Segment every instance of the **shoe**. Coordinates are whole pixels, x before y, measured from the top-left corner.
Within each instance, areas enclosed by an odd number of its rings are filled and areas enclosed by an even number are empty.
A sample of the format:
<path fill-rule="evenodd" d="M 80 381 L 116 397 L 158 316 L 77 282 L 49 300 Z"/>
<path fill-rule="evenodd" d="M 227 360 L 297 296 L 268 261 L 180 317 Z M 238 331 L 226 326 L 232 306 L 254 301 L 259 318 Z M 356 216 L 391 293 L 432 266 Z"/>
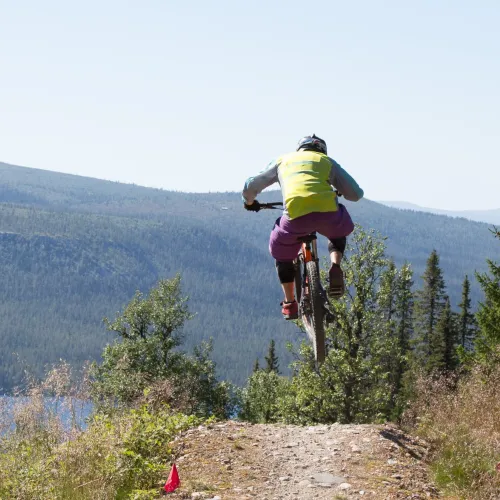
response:
<path fill-rule="evenodd" d="M 333 298 L 340 298 L 344 293 L 345 288 L 344 285 L 344 277 L 342 269 L 337 264 L 332 264 L 329 273 L 329 286 L 328 295 Z"/>
<path fill-rule="evenodd" d="M 292 301 L 294 302 L 281 302 L 282 308 L 282 312 L 284 319 L 289 320 L 298 319 L 298 304 L 296 300 Z"/>

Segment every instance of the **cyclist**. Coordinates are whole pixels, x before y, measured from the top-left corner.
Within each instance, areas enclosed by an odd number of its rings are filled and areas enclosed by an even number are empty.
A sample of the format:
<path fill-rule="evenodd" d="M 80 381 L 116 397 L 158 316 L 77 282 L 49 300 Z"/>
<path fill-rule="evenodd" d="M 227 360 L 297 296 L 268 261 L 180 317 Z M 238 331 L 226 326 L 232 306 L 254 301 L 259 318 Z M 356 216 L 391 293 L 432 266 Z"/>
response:
<path fill-rule="evenodd" d="M 346 238 L 355 228 L 346 207 L 338 202 L 336 189 L 349 201 L 358 201 L 364 196 L 363 191 L 352 177 L 334 160 L 327 155 L 327 146 L 325 141 L 313 134 L 300 140 L 296 151 L 282 156 L 273 161 L 262 171 L 254 177 L 247 179 L 242 193 L 245 209 L 256 212 L 260 211 L 260 205 L 256 198 L 259 193 L 276 182 L 280 184 L 285 207 L 284 215 L 277 219 L 270 236 L 269 249 L 271 254 L 276 261 L 278 276 L 284 292 L 284 300 L 281 304 L 283 317 L 288 320 L 298 319 L 298 305 L 295 299 L 294 286 L 294 268 L 293 261 L 297 256 L 301 246 L 299 238 L 313 232 L 318 232 L 328 238 L 331 263 L 329 274 L 329 295 L 334 298 L 339 298 L 344 292 L 344 276 L 340 265 L 346 245 Z"/>

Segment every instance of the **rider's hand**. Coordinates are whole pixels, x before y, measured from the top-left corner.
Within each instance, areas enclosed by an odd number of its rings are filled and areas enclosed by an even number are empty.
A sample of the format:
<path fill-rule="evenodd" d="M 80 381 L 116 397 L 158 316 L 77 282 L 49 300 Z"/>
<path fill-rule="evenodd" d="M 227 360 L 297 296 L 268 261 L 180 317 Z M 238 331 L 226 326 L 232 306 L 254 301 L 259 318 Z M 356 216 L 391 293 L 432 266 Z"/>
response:
<path fill-rule="evenodd" d="M 257 212 L 261 209 L 260 204 L 257 200 L 253 200 L 255 201 L 250 205 L 244 203 L 244 208 L 249 211 L 252 211 Z"/>

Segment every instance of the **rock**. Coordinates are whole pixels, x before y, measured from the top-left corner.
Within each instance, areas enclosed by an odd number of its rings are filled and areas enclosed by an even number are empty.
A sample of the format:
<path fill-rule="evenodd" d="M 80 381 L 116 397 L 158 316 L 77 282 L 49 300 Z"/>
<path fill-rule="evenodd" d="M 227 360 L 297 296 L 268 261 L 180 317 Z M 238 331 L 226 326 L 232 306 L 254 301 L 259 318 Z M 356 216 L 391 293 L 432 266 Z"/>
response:
<path fill-rule="evenodd" d="M 397 460 L 393 459 L 389 459 L 388 461 L 387 459 L 387 463 L 390 465 L 395 465 L 399 462 Z"/>
<path fill-rule="evenodd" d="M 281 476 L 280 478 L 279 476 L 279 481 L 283 482 L 285 481 L 289 481 L 290 479 L 290 477 L 286 476 Z"/>
<path fill-rule="evenodd" d="M 312 483 L 325 485 L 324 484 L 332 485 L 335 484 L 340 484 L 345 482 L 345 478 L 340 476 L 336 476 L 332 474 L 328 473 L 317 473 L 310 476 Z"/>
<path fill-rule="evenodd" d="M 198 492 L 194 492 L 191 494 L 191 498 L 197 499 L 198 498 L 202 498 L 202 493 Z"/>
<path fill-rule="evenodd" d="M 311 484 L 309 480 L 307 479 L 305 479 L 301 481 L 297 484 L 299 485 L 297 486 L 304 487 L 308 485 Z"/>
<path fill-rule="evenodd" d="M 360 490 L 359 492 L 359 496 L 360 494 L 361 496 L 365 494 L 365 491 L 364 490 Z"/>
<path fill-rule="evenodd" d="M 361 453 L 361 448 L 358 446 L 353 444 L 352 446 L 351 444 L 351 451 L 354 453 Z"/>
<path fill-rule="evenodd" d="M 297 442 L 291 442 L 287 443 L 284 447 L 285 448 L 290 448 L 299 446 L 299 443 Z"/>
<path fill-rule="evenodd" d="M 339 490 L 343 490 L 344 491 L 349 489 L 353 486 L 349 483 L 341 483 L 338 487 Z"/>

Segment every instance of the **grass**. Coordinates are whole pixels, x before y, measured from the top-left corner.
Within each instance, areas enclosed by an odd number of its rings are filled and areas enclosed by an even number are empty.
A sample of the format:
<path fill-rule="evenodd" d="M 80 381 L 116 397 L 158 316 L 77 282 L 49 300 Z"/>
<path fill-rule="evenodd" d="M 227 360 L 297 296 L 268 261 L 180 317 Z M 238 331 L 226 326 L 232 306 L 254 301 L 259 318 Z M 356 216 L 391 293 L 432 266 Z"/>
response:
<path fill-rule="evenodd" d="M 199 418 L 172 412 L 167 406 L 153 409 L 145 405 L 113 414 L 95 414 L 89 420 L 85 431 L 77 426 L 77 405 L 85 396 L 84 383 L 75 389 L 71 382 L 71 370 L 64 364 L 53 369 L 43 383 L 31 385 L 24 397 L 18 399 L 9 419 L 6 412 L 2 412 L 0 442 L 0 498 L 59 500 L 137 499 L 142 500 L 157 498 L 168 473 L 171 457 L 170 444 L 178 433 L 203 422 Z M 69 414 L 75 416 L 67 426 L 61 420 L 60 413 L 44 405 L 44 396 L 48 393 L 60 404 L 68 405 Z"/>
<path fill-rule="evenodd" d="M 443 377 L 438 379 L 421 379 L 417 384 L 417 398 L 409 412 L 414 416 L 413 425 L 414 431 L 431 443 L 433 450 L 431 467 L 437 484 L 446 491 L 461 498 L 488 499 L 500 499 L 500 473 L 495 469 L 500 460 L 500 365 L 488 369 L 476 367 L 466 376 L 458 381 Z"/>

